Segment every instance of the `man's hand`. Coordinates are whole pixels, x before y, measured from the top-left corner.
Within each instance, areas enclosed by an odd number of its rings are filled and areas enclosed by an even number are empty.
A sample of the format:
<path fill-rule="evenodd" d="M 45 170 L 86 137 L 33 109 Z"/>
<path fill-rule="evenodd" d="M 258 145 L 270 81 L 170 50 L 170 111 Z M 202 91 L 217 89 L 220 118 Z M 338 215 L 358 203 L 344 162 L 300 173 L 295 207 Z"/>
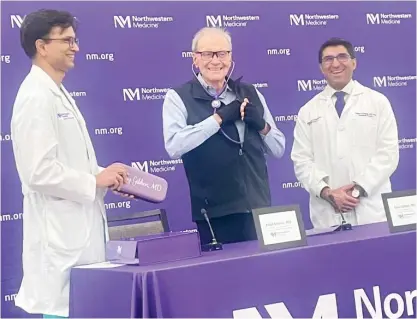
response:
<path fill-rule="evenodd" d="M 113 190 L 120 190 L 120 188 L 123 184 L 127 183 L 127 170 L 122 164 L 114 163 L 106 168 L 96 176 L 96 183 L 98 187 L 109 187 Z"/>
<path fill-rule="evenodd" d="M 122 193 L 116 190 L 113 190 L 113 192 L 116 196 L 117 195 L 131 199 L 136 200 L 137 200 L 133 195 L 129 195 L 129 194 Z"/>
<path fill-rule="evenodd" d="M 267 128 L 266 122 L 261 115 L 257 109 L 253 104 L 249 104 L 244 108 L 243 113 L 243 119 L 246 124 L 254 129 L 259 132 L 263 131 Z"/>
<path fill-rule="evenodd" d="M 223 125 L 224 124 L 229 122 L 233 122 L 240 119 L 240 109 L 244 102 L 242 104 L 237 100 L 236 100 L 226 105 L 224 105 L 219 108 L 216 113 L 220 116 Z"/>
<path fill-rule="evenodd" d="M 358 205 L 360 201 L 357 199 L 351 196 L 351 191 L 355 184 L 349 184 L 334 190 L 327 188 L 323 189 L 321 197 L 329 202 L 335 208 L 336 212 L 343 212 L 350 211 Z"/>
<path fill-rule="evenodd" d="M 246 98 L 244 98 L 244 100 L 240 107 L 240 113 L 241 119 L 243 122 L 245 113 L 244 111 L 246 107 L 249 103 L 249 100 Z"/>

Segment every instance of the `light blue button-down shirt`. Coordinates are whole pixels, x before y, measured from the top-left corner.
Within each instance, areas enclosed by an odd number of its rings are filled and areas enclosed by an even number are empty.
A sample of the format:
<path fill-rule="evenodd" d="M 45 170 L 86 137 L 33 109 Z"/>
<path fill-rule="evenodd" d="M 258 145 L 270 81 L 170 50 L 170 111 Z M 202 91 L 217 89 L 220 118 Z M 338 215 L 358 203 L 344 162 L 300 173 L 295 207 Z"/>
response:
<path fill-rule="evenodd" d="M 179 158 L 184 154 L 199 146 L 219 130 L 220 126 L 213 116 L 211 116 L 197 124 L 193 125 L 187 125 L 187 111 L 181 97 L 172 89 L 167 92 L 163 105 L 163 130 L 165 147 L 170 157 L 174 159 Z M 261 135 L 265 144 L 268 154 L 279 158 L 283 156 L 285 149 L 285 135 L 277 128 L 263 95 L 255 88 L 257 93 L 264 108 L 264 120 L 270 125 L 270 131 L 265 135 Z M 229 87 L 218 97 L 226 105 L 236 100 L 236 96 Z M 235 124 L 237 128 L 241 143 L 244 139 L 245 123 L 239 119 Z M 215 95 L 216 93 L 215 89 L 207 84 L 199 73 L 198 79 L 210 94 Z"/>

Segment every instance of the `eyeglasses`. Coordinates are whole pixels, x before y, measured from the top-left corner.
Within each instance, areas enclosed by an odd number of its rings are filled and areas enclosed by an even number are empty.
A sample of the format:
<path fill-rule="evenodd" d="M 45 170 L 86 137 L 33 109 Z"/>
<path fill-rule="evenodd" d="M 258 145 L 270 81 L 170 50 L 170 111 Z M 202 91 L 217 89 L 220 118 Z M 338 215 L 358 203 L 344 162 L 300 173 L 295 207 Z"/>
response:
<path fill-rule="evenodd" d="M 336 56 L 326 56 L 322 58 L 322 63 L 326 65 L 331 65 L 333 62 L 335 58 L 340 62 L 342 63 L 346 63 L 351 57 L 349 54 L 345 53 L 341 53 Z"/>
<path fill-rule="evenodd" d="M 47 41 L 51 41 L 55 40 L 56 41 L 60 41 L 68 43 L 68 44 L 71 48 L 74 47 L 74 44 L 78 44 L 76 45 L 79 46 L 79 40 L 78 38 L 70 37 L 68 38 L 44 38 L 43 40 Z"/>
<path fill-rule="evenodd" d="M 229 55 L 229 53 L 232 51 L 215 51 L 217 52 L 209 51 L 197 51 L 194 53 L 200 54 L 203 60 L 208 61 L 214 58 L 214 54 L 215 55 L 221 60 L 225 60 Z"/>

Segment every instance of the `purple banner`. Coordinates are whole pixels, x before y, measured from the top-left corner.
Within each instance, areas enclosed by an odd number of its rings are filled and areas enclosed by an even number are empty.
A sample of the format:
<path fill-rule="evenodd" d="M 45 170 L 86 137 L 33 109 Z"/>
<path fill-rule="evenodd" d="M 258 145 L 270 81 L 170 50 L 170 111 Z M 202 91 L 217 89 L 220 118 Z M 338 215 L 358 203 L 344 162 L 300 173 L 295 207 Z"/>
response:
<path fill-rule="evenodd" d="M 2 36 L 1 41 L 1 192 L 2 285 L 4 291 L 11 291 L 8 282 L 13 282 L 13 289 L 17 289 L 21 277 L 22 213 L 22 195 L 13 157 L 10 130 L 12 107 L 18 87 L 30 68 L 30 63 L 20 46 L 19 29 L 25 14 L 41 8 L 65 9 L 72 12 L 80 22 L 80 51 L 76 57 L 76 68 L 67 75 L 64 84 L 76 101 L 85 118 L 101 167 L 117 161 L 142 169 L 167 179 L 169 187 L 166 201 L 161 204 L 130 201 L 111 194 L 106 197 L 106 204 L 109 214 L 165 208 L 172 231 L 184 231 L 196 228 L 191 219 L 188 187 L 181 160 L 170 160 L 164 148 L 162 129 L 162 102 L 167 89 L 192 79 L 191 66 L 191 40 L 197 29 L 207 26 L 224 26 L 232 33 L 235 68 L 234 77 L 244 76 L 243 81 L 255 84 L 264 95 L 278 126 L 286 135 L 287 149 L 283 159 L 268 159 L 273 205 L 300 205 L 306 227 L 311 227 L 308 211 L 308 194 L 296 180 L 290 155 L 295 121 L 299 108 L 326 86 L 318 65 L 318 49 L 323 42 L 333 36 L 343 37 L 353 42 L 359 64 L 354 76 L 361 83 L 385 94 L 391 102 L 399 125 L 400 164 L 392 179 L 394 190 L 415 189 L 416 161 L 415 147 L 416 137 L 416 35 L 415 2 L 200 2 L 2 2 L 1 21 Z M 16 315 L 11 295 L 5 303 L 3 317 Z"/>

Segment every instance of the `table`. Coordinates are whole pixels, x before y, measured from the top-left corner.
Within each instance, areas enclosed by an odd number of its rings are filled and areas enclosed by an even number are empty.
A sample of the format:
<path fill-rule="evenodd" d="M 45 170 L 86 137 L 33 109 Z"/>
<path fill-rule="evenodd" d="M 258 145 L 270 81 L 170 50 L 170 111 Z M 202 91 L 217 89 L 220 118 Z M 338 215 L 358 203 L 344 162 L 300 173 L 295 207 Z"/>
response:
<path fill-rule="evenodd" d="M 70 318 L 112 317 L 125 318 L 143 317 L 164 318 L 294 318 L 298 317 L 347 318 L 380 317 L 391 316 L 397 312 L 401 318 L 416 317 L 416 231 L 390 234 L 386 222 L 356 227 L 352 230 L 316 236 L 308 237 L 308 246 L 272 252 L 260 252 L 257 241 L 225 245 L 223 251 L 205 253 L 202 257 L 181 261 L 149 266 L 123 266 L 118 268 L 92 269 L 74 268 L 71 274 Z"/>

